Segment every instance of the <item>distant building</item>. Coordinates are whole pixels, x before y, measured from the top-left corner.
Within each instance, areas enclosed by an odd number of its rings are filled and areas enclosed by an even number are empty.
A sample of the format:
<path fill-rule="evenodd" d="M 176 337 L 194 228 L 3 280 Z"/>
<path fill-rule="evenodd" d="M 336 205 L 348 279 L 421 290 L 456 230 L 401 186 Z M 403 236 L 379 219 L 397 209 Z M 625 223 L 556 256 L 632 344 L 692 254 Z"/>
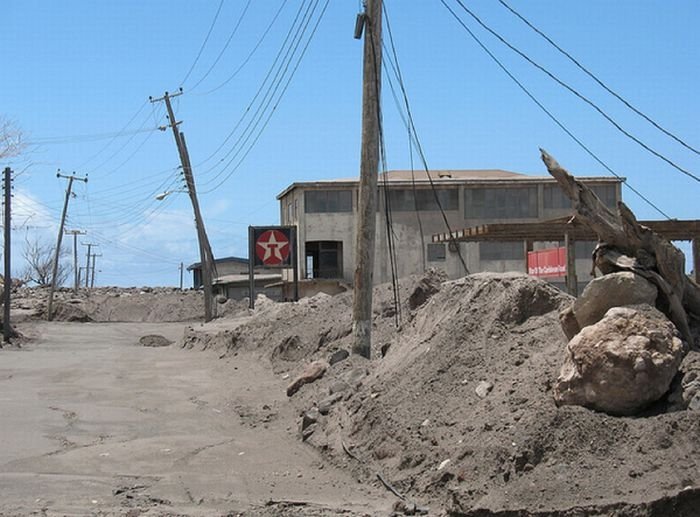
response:
<path fill-rule="evenodd" d="M 374 283 L 388 282 L 391 277 L 391 267 L 387 245 L 387 207 L 390 207 L 391 230 L 396 247 L 397 269 L 400 277 L 421 272 L 430 267 L 441 268 L 452 278 L 463 276 L 464 270 L 453 243 L 431 243 L 431 235 L 448 231 L 436 200 L 437 196 L 452 230 L 489 223 L 542 222 L 572 213 L 571 203 L 551 177 L 537 177 L 501 170 L 440 170 L 430 172 L 434 189 L 425 171 L 388 171 L 379 177 Z M 294 182 L 279 194 L 281 224 L 298 226 L 299 275 L 301 279 L 332 279 L 349 284 L 354 280 L 355 232 L 358 201 L 358 180 Z M 470 273 L 481 272 L 526 271 L 526 249 L 523 240 L 508 242 L 463 242 L 457 244 Z M 621 180 L 613 177 L 578 178 L 589 186 L 607 206 L 614 207 L 621 196 Z M 579 281 L 585 284 L 590 278 L 591 262 L 590 255 L 595 243 L 578 242 L 576 268 Z M 535 243 L 534 248 L 554 246 L 559 243 Z M 285 281 L 292 275 L 285 271 Z"/>
<path fill-rule="evenodd" d="M 249 262 L 247 258 L 231 256 L 215 260 L 217 274 L 214 280 L 214 292 L 235 300 L 242 299 L 249 295 Z M 256 295 L 261 293 L 272 299 L 277 300 L 282 299 L 282 291 L 280 283 L 282 277 L 279 270 L 263 269 L 256 269 L 254 276 L 255 289 Z M 202 272 L 201 261 L 188 266 L 187 270 L 193 273 L 193 286 L 196 290 L 202 287 Z"/>

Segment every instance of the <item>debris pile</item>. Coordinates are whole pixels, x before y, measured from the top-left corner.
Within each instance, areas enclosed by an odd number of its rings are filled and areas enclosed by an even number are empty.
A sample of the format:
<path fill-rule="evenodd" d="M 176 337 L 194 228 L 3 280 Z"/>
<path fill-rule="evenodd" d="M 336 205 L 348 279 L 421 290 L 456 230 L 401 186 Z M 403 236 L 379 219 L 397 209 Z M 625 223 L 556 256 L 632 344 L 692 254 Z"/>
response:
<path fill-rule="evenodd" d="M 573 298 L 542 281 L 519 274 L 477 274 L 446 283 L 434 272 L 423 278 L 407 278 L 400 282 L 401 307 L 395 310 L 390 286 L 375 287 L 372 361 L 351 354 L 351 295 L 318 296 L 295 303 L 264 304 L 242 323 L 218 332 L 190 329 L 185 339 L 189 346 L 216 346 L 225 354 L 252 353 L 269 362 L 274 373 L 294 387 L 288 400 L 298 409 L 297 438 L 318 449 L 330 461 L 353 472 L 363 482 L 387 487 L 402 502 L 396 508 L 443 510 L 452 515 L 529 515 L 569 516 L 575 506 L 580 515 L 622 514 L 661 515 L 664 511 L 686 516 L 700 501 L 697 472 L 700 455 L 700 413 L 685 407 L 683 385 L 700 392 L 700 359 L 695 351 L 687 355 L 668 395 L 638 418 L 614 416 L 577 406 L 556 406 L 554 388 L 568 342 L 559 322 L 559 312 L 573 303 Z M 322 365 L 322 375 L 303 376 L 310 364 Z M 402 313 L 402 328 L 395 327 L 394 312 Z M 659 313 L 641 310 L 643 314 L 659 317 Z M 295 386 L 297 377 L 310 381 Z"/>

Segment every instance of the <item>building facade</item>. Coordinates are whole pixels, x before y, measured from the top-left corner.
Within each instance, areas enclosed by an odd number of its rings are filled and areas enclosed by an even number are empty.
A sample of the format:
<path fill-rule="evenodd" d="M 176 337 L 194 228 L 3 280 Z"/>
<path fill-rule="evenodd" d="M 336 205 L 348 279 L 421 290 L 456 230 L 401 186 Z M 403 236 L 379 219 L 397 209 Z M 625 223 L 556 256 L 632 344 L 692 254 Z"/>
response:
<path fill-rule="evenodd" d="M 393 235 L 397 272 L 400 277 L 422 272 L 429 268 L 443 269 L 451 279 L 463 276 L 465 272 L 460 255 L 466 264 L 469 273 L 482 272 L 526 271 L 526 247 L 523 241 L 495 242 L 431 243 L 431 235 L 447 231 L 448 222 L 452 230 L 492 223 L 509 223 L 542 222 L 572 214 L 571 203 L 551 177 L 537 177 L 501 170 L 444 170 L 430 172 L 430 177 L 423 171 L 389 171 L 380 175 L 378 190 L 374 277 L 375 284 L 391 280 L 392 265 L 388 248 L 388 234 Z M 294 183 L 278 195 L 281 223 L 285 225 L 296 225 L 298 229 L 299 276 L 303 279 L 334 279 L 351 284 L 354 273 L 355 235 L 358 201 L 358 180 L 329 180 L 312 182 Z M 609 177 L 576 178 L 590 186 L 606 205 L 613 207 L 621 197 L 621 179 Z M 587 283 L 591 268 L 590 255 L 595 243 L 580 242 L 576 246 L 576 268 L 579 282 Z M 556 246 L 556 242 L 535 242 L 534 249 Z"/>

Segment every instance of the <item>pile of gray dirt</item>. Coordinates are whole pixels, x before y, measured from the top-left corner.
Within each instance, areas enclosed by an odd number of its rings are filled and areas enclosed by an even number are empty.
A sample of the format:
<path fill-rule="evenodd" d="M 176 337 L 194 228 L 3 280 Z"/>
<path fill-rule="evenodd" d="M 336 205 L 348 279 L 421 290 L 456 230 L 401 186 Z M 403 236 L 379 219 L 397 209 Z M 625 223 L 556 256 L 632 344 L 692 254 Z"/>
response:
<path fill-rule="evenodd" d="M 203 291 L 189 289 L 183 290 L 162 287 L 156 288 L 147 287 L 139 288 L 100 287 L 88 290 L 81 289 L 76 294 L 73 290 L 64 288 L 56 290 L 54 304 L 55 310 L 54 321 L 132 322 L 170 322 L 202 320 L 204 315 Z M 17 291 L 13 296 L 12 310 L 16 320 L 45 319 L 48 292 L 48 288 L 24 288 Z M 247 300 L 241 301 L 227 300 L 223 303 L 216 303 L 217 315 L 224 317 L 234 314 L 247 313 Z"/>
<path fill-rule="evenodd" d="M 695 515 L 700 505 L 700 411 L 671 411 L 663 402 L 640 417 L 614 417 L 579 407 L 556 407 L 550 390 L 563 361 L 566 341 L 558 320 L 558 312 L 573 299 L 546 283 L 521 274 L 479 274 L 448 282 L 433 273 L 400 281 L 400 310 L 396 310 L 390 285 L 375 288 L 372 361 L 353 355 L 330 366 L 323 379 L 302 387 L 290 400 L 301 415 L 312 409 L 314 426 L 306 430 L 303 437 L 335 464 L 346 467 L 367 483 L 379 484 L 377 473 L 398 493 L 435 511 L 461 516 Z M 219 334 L 217 345 L 230 355 L 246 349 L 268 359 L 275 374 L 295 376 L 312 360 L 329 360 L 334 351 L 351 349 L 351 293 L 332 296 L 321 295 L 291 304 L 265 304 L 242 324 Z M 207 338 L 193 329 L 184 339 L 190 347 Z M 401 314 L 402 329 L 395 326 L 397 311 Z M 687 361 L 697 360 L 697 352 L 690 352 Z"/>

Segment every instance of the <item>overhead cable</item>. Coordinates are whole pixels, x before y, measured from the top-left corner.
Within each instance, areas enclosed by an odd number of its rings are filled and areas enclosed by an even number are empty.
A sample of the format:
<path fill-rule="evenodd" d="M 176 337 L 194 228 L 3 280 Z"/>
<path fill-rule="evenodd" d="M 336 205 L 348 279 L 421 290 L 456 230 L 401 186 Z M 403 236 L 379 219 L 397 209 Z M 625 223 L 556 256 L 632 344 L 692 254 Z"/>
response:
<path fill-rule="evenodd" d="M 628 188 L 655 210 L 668 220 L 672 218 L 635 188 L 630 185 L 628 181 L 617 173 L 604 162 L 579 139 L 525 87 L 485 45 L 481 41 L 446 3 L 445 0 L 440 0 L 445 7 L 462 27 L 482 49 L 521 90 L 561 129 L 590 156 L 598 163 L 614 176 L 621 180 Z"/>
<path fill-rule="evenodd" d="M 209 75 L 216 66 L 225 52 L 239 28 L 251 4 L 252 0 L 248 0 L 244 8 L 228 38 L 225 44 L 221 50 L 217 57 L 209 68 L 203 76 L 199 80 L 195 85 L 190 88 L 190 92 L 191 91 L 197 88 Z"/>
<path fill-rule="evenodd" d="M 226 85 L 238 75 L 238 74 L 245 66 L 257 51 L 260 46 L 270 31 L 286 4 L 288 0 L 283 0 L 280 6 L 265 30 L 252 49 L 241 63 L 227 79 L 217 86 L 206 92 L 199 95 L 208 95 L 220 89 Z"/>
<path fill-rule="evenodd" d="M 568 90 L 574 95 L 593 108 L 621 133 L 636 143 L 651 154 L 662 160 L 680 172 L 700 183 L 700 177 L 683 167 L 679 165 L 661 153 L 655 150 L 625 129 L 599 106 L 531 58 L 510 43 L 486 24 L 460 0 L 455 0 L 461 7 L 466 12 L 485 29 L 510 49 L 524 59 L 533 66 L 541 71 L 561 86 Z M 441 1 L 445 4 L 445 0 Z"/>
<path fill-rule="evenodd" d="M 628 101 L 607 85 L 568 52 L 562 48 L 555 42 L 507 3 L 503 0 L 498 0 L 501 4 L 557 50 L 571 61 L 577 67 L 597 83 L 610 94 L 616 98 L 632 111 L 644 119 L 660 131 L 676 141 L 680 144 L 696 154 L 700 154 L 698 150 L 662 126 Z"/>
<path fill-rule="evenodd" d="M 183 87 L 189 77 L 201 56 L 204 49 L 210 37 L 224 3 L 224 0 L 220 0 L 219 4 L 213 19 L 211 23 L 207 33 L 195 59 L 189 69 L 184 78 L 180 83 Z"/>

